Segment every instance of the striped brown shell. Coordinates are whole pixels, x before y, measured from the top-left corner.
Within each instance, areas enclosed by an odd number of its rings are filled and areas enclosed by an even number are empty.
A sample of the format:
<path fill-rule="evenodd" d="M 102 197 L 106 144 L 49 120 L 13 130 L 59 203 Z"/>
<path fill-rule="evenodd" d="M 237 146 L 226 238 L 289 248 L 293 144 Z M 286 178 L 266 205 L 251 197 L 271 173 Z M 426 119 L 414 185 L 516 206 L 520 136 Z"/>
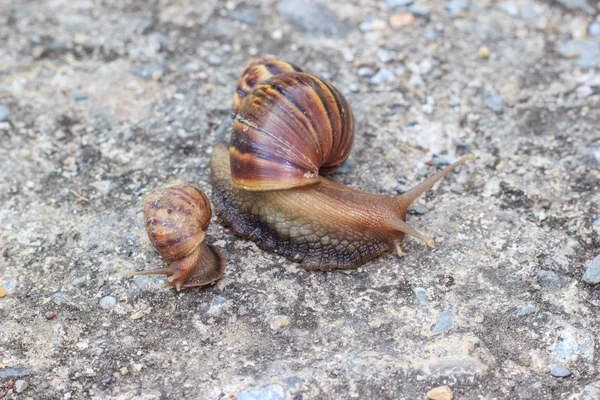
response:
<path fill-rule="evenodd" d="M 211 218 L 211 209 L 208 197 L 198 189 L 192 186 L 175 185 L 154 190 L 147 195 L 144 201 L 144 216 L 147 232 L 151 241 L 163 258 L 170 262 L 181 259 L 187 256 L 192 252 L 204 241 L 205 233 Z"/>
<path fill-rule="evenodd" d="M 320 175 L 332 174 L 349 156 L 353 142 L 354 119 L 350 106 L 342 94 L 330 84 L 312 75 L 300 72 L 287 72 L 272 77 L 256 86 L 246 97 L 233 123 L 233 130 L 229 149 L 232 181 L 236 187 L 251 191 L 262 191 L 288 189 L 320 183 Z"/>
<path fill-rule="evenodd" d="M 265 81 L 273 76 L 288 72 L 302 72 L 301 68 L 290 63 L 271 57 L 263 57 L 252 61 L 247 65 L 238 80 L 236 90 L 234 94 L 233 104 L 231 114 L 234 119 L 247 95 L 260 83 Z"/>

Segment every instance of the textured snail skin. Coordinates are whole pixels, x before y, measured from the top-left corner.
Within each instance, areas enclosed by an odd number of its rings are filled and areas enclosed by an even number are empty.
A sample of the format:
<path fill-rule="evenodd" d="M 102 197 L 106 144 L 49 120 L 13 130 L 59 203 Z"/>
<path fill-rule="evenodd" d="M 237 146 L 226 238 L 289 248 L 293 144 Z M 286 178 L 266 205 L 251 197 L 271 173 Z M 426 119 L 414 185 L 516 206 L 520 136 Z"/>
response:
<path fill-rule="evenodd" d="M 405 224 L 406 212 L 412 201 L 455 168 L 474 156 L 468 155 L 404 194 L 396 197 L 389 197 L 366 193 L 335 183 L 325 178 L 317 185 L 286 190 L 253 192 L 235 188 L 231 180 L 229 153 L 225 145 L 216 145 L 211 156 L 213 194 L 216 212 L 235 234 L 256 242 L 260 248 L 280 254 L 293 261 L 300 262 L 301 267 L 311 270 L 327 270 L 337 268 L 356 268 L 384 253 L 397 249 L 406 233 L 426 241 L 432 246 L 432 242 Z"/>
<path fill-rule="evenodd" d="M 205 232 L 211 219 L 211 209 L 208 197 L 198 189 L 192 186 L 175 185 L 156 189 L 149 193 L 144 200 L 144 216 L 146 228 L 150 240 L 158 251 L 169 263 L 168 267 L 145 271 L 135 272 L 128 276 L 163 274 L 168 276 L 168 284 L 175 286 L 178 291 L 182 288 L 206 285 L 215 281 L 223 275 L 225 267 L 225 261 L 218 248 L 208 244 L 204 241 L 206 236 Z"/>

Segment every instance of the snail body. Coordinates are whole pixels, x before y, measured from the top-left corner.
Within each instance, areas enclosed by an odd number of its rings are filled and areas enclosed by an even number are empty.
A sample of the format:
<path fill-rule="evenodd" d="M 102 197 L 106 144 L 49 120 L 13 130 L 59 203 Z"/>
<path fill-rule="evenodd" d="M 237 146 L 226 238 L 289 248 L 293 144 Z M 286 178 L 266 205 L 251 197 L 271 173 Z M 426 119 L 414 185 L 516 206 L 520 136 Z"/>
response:
<path fill-rule="evenodd" d="M 237 96 L 232 112 L 236 114 L 229 148 L 219 144 L 214 148 L 211 157 L 211 172 L 216 212 L 235 234 L 254 241 L 263 249 L 276 252 L 308 269 L 325 270 L 336 268 L 356 268 L 384 253 L 396 249 L 400 255 L 400 243 L 407 233 L 432 245 L 433 241 L 413 229 L 405 222 L 407 210 L 412 202 L 455 168 L 473 157 L 469 154 L 400 196 L 390 197 L 366 193 L 333 182 L 322 177 L 335 171 L 349 155 L 353 141 L 354 122 L 351 109 L 344 97 L 333 86 L 314 76 L 295 70 L 274 75 L 265 74 L 265 80 L 247 85 L 238 83 L 238 87 L 254 87 L 249 93 L 245 91 L 240 105 Z M 276 59 L 264 58 L 250 64 L 240 79 L 253 69 L 268 70 L 264 65 L 283 63 Z"/>
<path fill-rule="evenodd" d="M 177 290 L 187 287 L 201 286 L 214 282 L 223 275 L 225 267 L 225 261 L 219 249 L 205 242 L 206 233 L 212 214 L 209 199 L 202 191 L 193 186 L 176 185 L 156 189 L 149 193 L 144 200 L 144 217 L 146 229 L 149 239 L 162 257 L 169 263 L 167 267 L 145 271 L 134 272 L 127 276 L 164 274 L 168 276 L 168 284 L 175 286 Z"/>

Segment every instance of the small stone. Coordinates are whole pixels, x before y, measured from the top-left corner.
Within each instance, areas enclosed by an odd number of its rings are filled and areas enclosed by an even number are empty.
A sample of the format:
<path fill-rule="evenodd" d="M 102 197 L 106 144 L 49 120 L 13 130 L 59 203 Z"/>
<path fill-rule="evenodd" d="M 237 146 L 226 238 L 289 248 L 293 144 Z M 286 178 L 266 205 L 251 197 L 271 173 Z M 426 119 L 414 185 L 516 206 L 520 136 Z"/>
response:
<path fill-rule="evenodd" d="M 496 5 L 496 8 L 501 11 L 512 17 L 517 17 L 519 14 L 519 9 L 515 3 L 507 1 L 500 3 Z"/>
<path fill-rule="evenodd" d="M 142 35 L 146 34 L 147 33 L 152 29 L 153 25 L 153 24 L 152 20 L 148 19 L 143 19 L 139 24 L 136 30 L 137 34 Z"/>
<path fill-rule="evenodd" d="M 453 394 L 451 390 L 448 386 L 440 386 L 435 388 L 434 388 L 427 392 L 427 395 L 428 399 L 433 400 L 452 400 L 453 398 Z"/>
<path fill-rule="evenodd" d="M 517 317 L 522 316 L 528 315 L 533 313 L 537 311 L 536 310 L 535 306 L 531 305 L 527 305 L 517 310 L 517 312 L 515 314 Z"/>
<path fill-rule="evenodd" d="M 72 95 L 73 100 L 77 101 L 81 101 L 88 100 L 88 96 L 82 91 L 80 90 L 76 90 Z"/>
<path fill-rule="evenodd" d="M 52 320 L 56 317 L 56 313 L 52 311 L 49 311 L 44 314 L 44 315 L 47 320 Z"/>
<path fill-rule="evenodd" d="M 426 289 L 419 287 L 417 287 L 413 289 L 413 291 L 420 305 L 426 306 L 430 304 L 428 300 L 428 295 Z"/>
<path fill-rule="evenodd" d="M 595 22 L 588 27 L 588 32 L 589 36 L 594 37 L 600 36 L 600 22 Z"/>
<path fill-rule="evenodd" d="M 600 255 L 597 255 L 585 272 L 583 276 L 584 283 L 592 284 L 596 284 L 600 283 Z"/>
<path fill-rule="evenodd" d="M 220 56 L 212 54 L 208 57 L 208 62 L 210 65 L 217 66 L 221 65 L 222 61 Z"/>
<path fill-rule="evenodd" d="M 0 367 L 0 379 L 11 379 L 23 377 L 28 376 L 30 375 L 30 371 L 26 368 L 19 366 L 6 368 L 6 366 L 3 367 L 5 368 Z"/>
<path fill-rule="evenodd" d="M 387 63 L 393 60 L 394 59 L 394 55 L 391 51 L 384 49 L 379 49 L 377 52 L 377 56 L 380 62 L 383 63 Z"/>
<path fill-rule="evenodd" d="M 353 83 L 349 85 L 349 89 L 352 93 L 356 93 L 360 92 L 360 85 L 356 83 Z"/>
<path fill-rule="evenodd" d="M 22 380 L 17 380 L 14 385 L 15 389 L 15 390 L 17 393 L 21 393 L 27 389 L 28 388 L 28 384 L 26 381 Z"/>
<path fill-rule="evenodd" d="M 123 376 L 126 376 L 129 372 L 128 368 L 127 367 L 123 367 L 119 369 L 119 373 Z"/>
<path fill-rule="evenodd" d="M 482 59 L 488 59 L 490 55 L 490 49 L 486 46 L 481 46 L 478 52 L 479 57 Z"/>
<path fill-rule="evenodd" d="M 277 12 L 301 32 L 312 34 L 321 34 L 329 36 L 341 36 L 346 34 L 349 30 L 345 25 L 338 20 L 337 14 L 330 9 L 324 1 L 323 3 L 301 0 L 283 0 L 278 3 L 277 8 Z"/>
<path fill-rule="evenodd" d="M 432 41 L 436 41 L 439 37 L 439 33 L 436 31 L 430 30 L 425 32 L 424 37 L 427 40 Z"/>
<path fill-rule="evenodd" d="M 433 105 L 429 104 L 425 104 L 421 106 L 421 109 L 425 114 L 430 115 L 432 114 L 434 110 Z"/>
<path fill-rule="evenodd" d="M 449 329 L 452 325 L 453 321 L 452 314 L 451 310 L 445 310 L 438 313 L 436 326 L 432 329 L 432 333 L 435 334 L 441 333 Z"/>
<path fill-rule="evenodd" d="M 89 41 L 90 37 L 87 35 L 83 33 L 76 33 L 74 36 L 74 42 L 81 45 L 86 43 Z"/>
<path fill-rule="evenodd" d="M 416 3 L 418 4 L 414 4 L 409 7 L 409 11 L 413 13 L 415 16 L 423 18 L 429 18 L 431 13 L 431 9 L 428 5 L 422 4 Z"/>
<path fill-rule="evenodd" d="M 395 80 L 395 75 L 392 70 L 385 69 L 381 69 L 373 76 L 371 78 L 370 82 L 375 85 L 379 85 L 386 82 L 391 82 Z"/>
<path fill-rule="evenodd" d="M 227 44 L 223 44 L 221 47 L 222 51 L 226 53 L 231 53 L 233 49 L 231 45 Z"/>
<path fill-rule="evenodd" d="M 422 75 L 428 75 L 431 71 L 433 67 L 432 61 L 429 59 L 423 59 L 419 64 L 419 73 Z"/>
<path fill-rule="evenodd" d="M 208 313 L 211 314 L 216 314 L 220 312 L 229 302 L 226 298 L 219 296 L 214 296 L 209 309 L 208 308 Z"/>
<path fill-rule="evenodd" d="M 249 25 L 255 25 L 259 24 L 259 20 L 255 17 L 238 11 L 232 10 L 228 12 L 228 17 L 234 20 L 236 20 Z"/>
<path fill-rule="evenodd" d="M 154 63 L 149 64 L 136 68 L 133 72 L 134 74 L 146 80 L 157 80 L 161 78 L 164 74 L 164 69 L 161 65 Z"/>
<path fill-rule="evenodd" d="M 2 298 L 6 296 L 7 292 L 6 288 L 5 288 L 2 286 L 0 286 L 0 298 Z"/>
<path fill-rule="evenodd" d="M 428 211 L 426 206 L 419 204 L 421 205 L 412 206 L 407 210 L 408 214 L 415 215 L 423 215 L 427 213 L 427 211 Z"/>
<path fill-rule="evenodd" d="M 274 40 L 278 41 L 282 39 L 283 37 L 283 33 L 281 30 L 277 29 L 271 33 L 271 38 Z"/>
<path fill-rule="evenodd" d="M 90 186 L 94 188 L 100 192 L 105 195 L 109 193 L 112 187 L 113 180 L 105 180 L 103 181 L 98 181 L 90 183 Z"/>
<path fill-rule="evenodd" d="M 386 3 L 389 8 L 396 8 L 405 7 L 410 5 L 413 4 L 413 0 L 386 0 Z"/>
<path fill-rule="evenodd" d="M 570 10 L 576 10 L 578 9 L 583 11 L 587 13 L 588 14 L 593 15 L 595 12 L 593 8 L 589 5 L 587 0 L 556 0 L 562 5 Z"/>
<path fill-rule="evenodd" d="M 502 96 L 489 96 L 484 99 L 484 104 L 493 111 L 497 113 L 502 113 L 503 111 L 503 100 Z"/>
<path fill-rule="evenodd" d="M 111 296 L 106 296 L 101 298 L 99 302 L 99 306 L 103 309 L 107 310 L 111 309 L 116 305 L 117 301 L 115 297 Z"/>
<path fill-rule="evenodd" d="M 581 85 L 583 86 L 579 86 L 576 90 L 577 95 L 582 98 L 586 98 L 593 94 L 593 89 L 590 87 L 586 85 Z"/>
<path fill-rule="evenodd" d="M 599 218 L 592 223 L 592 227 L 596 233 L 596 234 L 600 236 L 600 218 Z"/>
<path fill-rule="evenodd" d="M 290 319 L 286 316 L 273 316 L 269 321 L 269 325 L 271 329 L 275 331 L 283 328 L 289 324 L 290 323 Z"/>
<path fill-rule="evenodd" d="M 368 67 L 362 67 L 357 70 L 357 72 L 358 76 L 365 77 L 372 77 L 375 73 L 375 72 L 372 68 Z"/>
<path fill-rule="evenodd" d="M 2 122 L 7 121 L 10 114 L 10 110 L 7 107 L 0 105 L 0 122 Z"/>
<path fill-rule="evenodd" d="M 445 157 L 435 154 L 434 154 L 432 158 L 432 164 L 435 166 L 446 166 L 451 164 L 450 160 L 449 160 Z"/>
<path fill-rule="evenodd" d="M 19 152 L 19 156 L 24 159 L 30 159 L 32 156 L 32 152 L 30 149 L 26 148 L 21 148 Z"/>
<path fill-rule="evenodd" d="M 445 6 L 446 10 L 448 10 L 449 11 L 452 18 L 455 18 L 462 15 L 464 12 L 468 10 L 469 6 L 469 1 L 467 0 L 452 0 L 448 2 L 447 2 Z"/>
<path fill-rule="evenodd" d="M 410 13 L 396 13 L 398 14 L 393 14 L 390 18 L 389 23 L 390 21 L 390 26 L 394 29 L 398 29 L 412 24 L 415 20 L 414 14 Z"/>
<path fill-rule="evenodd" d="M 563 43 L 556 47 L 557 52 L 564 57 L 572 59 L 575 64 L 585 68 L 593 68 L 598 66 L 598 58 L 600 55 L 600 41 L 593 39 L 575 39 Z"/>
<path fill-rule="evenodd" d="M 552 376 L 561 378 L 570 376 L 572 371 L 568 369 L 565 365 L 561 364 L 557 364 L 552 368 L 550 372 Z"/>
<path fill-rule="evenodd" d="M 243 316 L 248 314 L 248 310 L 243 306 L 239 306 L 238 309 L 238 315 Z"/>
<path fill-rule="evenodd" d="M 130 316 L 130 320 L 137 320 L 143 317 L 143 313 L 142 311 L 138 311 Z"/>

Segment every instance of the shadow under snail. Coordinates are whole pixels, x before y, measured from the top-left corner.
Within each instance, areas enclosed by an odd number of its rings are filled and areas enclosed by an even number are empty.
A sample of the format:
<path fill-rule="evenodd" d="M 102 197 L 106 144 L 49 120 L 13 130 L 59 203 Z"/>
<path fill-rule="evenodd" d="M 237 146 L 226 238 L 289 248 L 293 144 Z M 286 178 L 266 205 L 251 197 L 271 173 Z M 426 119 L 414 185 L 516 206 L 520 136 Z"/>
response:
<path fill-rule="evenodd" d="M 220 143 L 213 150 L 210 164 L 216 213 L 235 234 L 256 242 L 260 248 L 278 253 L 310 270 L 328 270 L 336 268 L 356 268 L 384 253 L 395 250 L 401 255 L 400 243 L 407 234 L 433 245 L 433 241 L 406 224 L 407 210 L 411 203 L 457 167 L 474 158 L 472 154 L 465 156 L 401 195 L 392 197 L 366 193 L 331 181 L 323 177 L 334 172 L 349 156 L 353 141 L 354 121 L 350 106 L 342 94 L 330 84 L 289 63 L 273 58 L 262 58 L 249 63 L 239 79 L 232 109 L 233 126 L 229 148 Z"/>

